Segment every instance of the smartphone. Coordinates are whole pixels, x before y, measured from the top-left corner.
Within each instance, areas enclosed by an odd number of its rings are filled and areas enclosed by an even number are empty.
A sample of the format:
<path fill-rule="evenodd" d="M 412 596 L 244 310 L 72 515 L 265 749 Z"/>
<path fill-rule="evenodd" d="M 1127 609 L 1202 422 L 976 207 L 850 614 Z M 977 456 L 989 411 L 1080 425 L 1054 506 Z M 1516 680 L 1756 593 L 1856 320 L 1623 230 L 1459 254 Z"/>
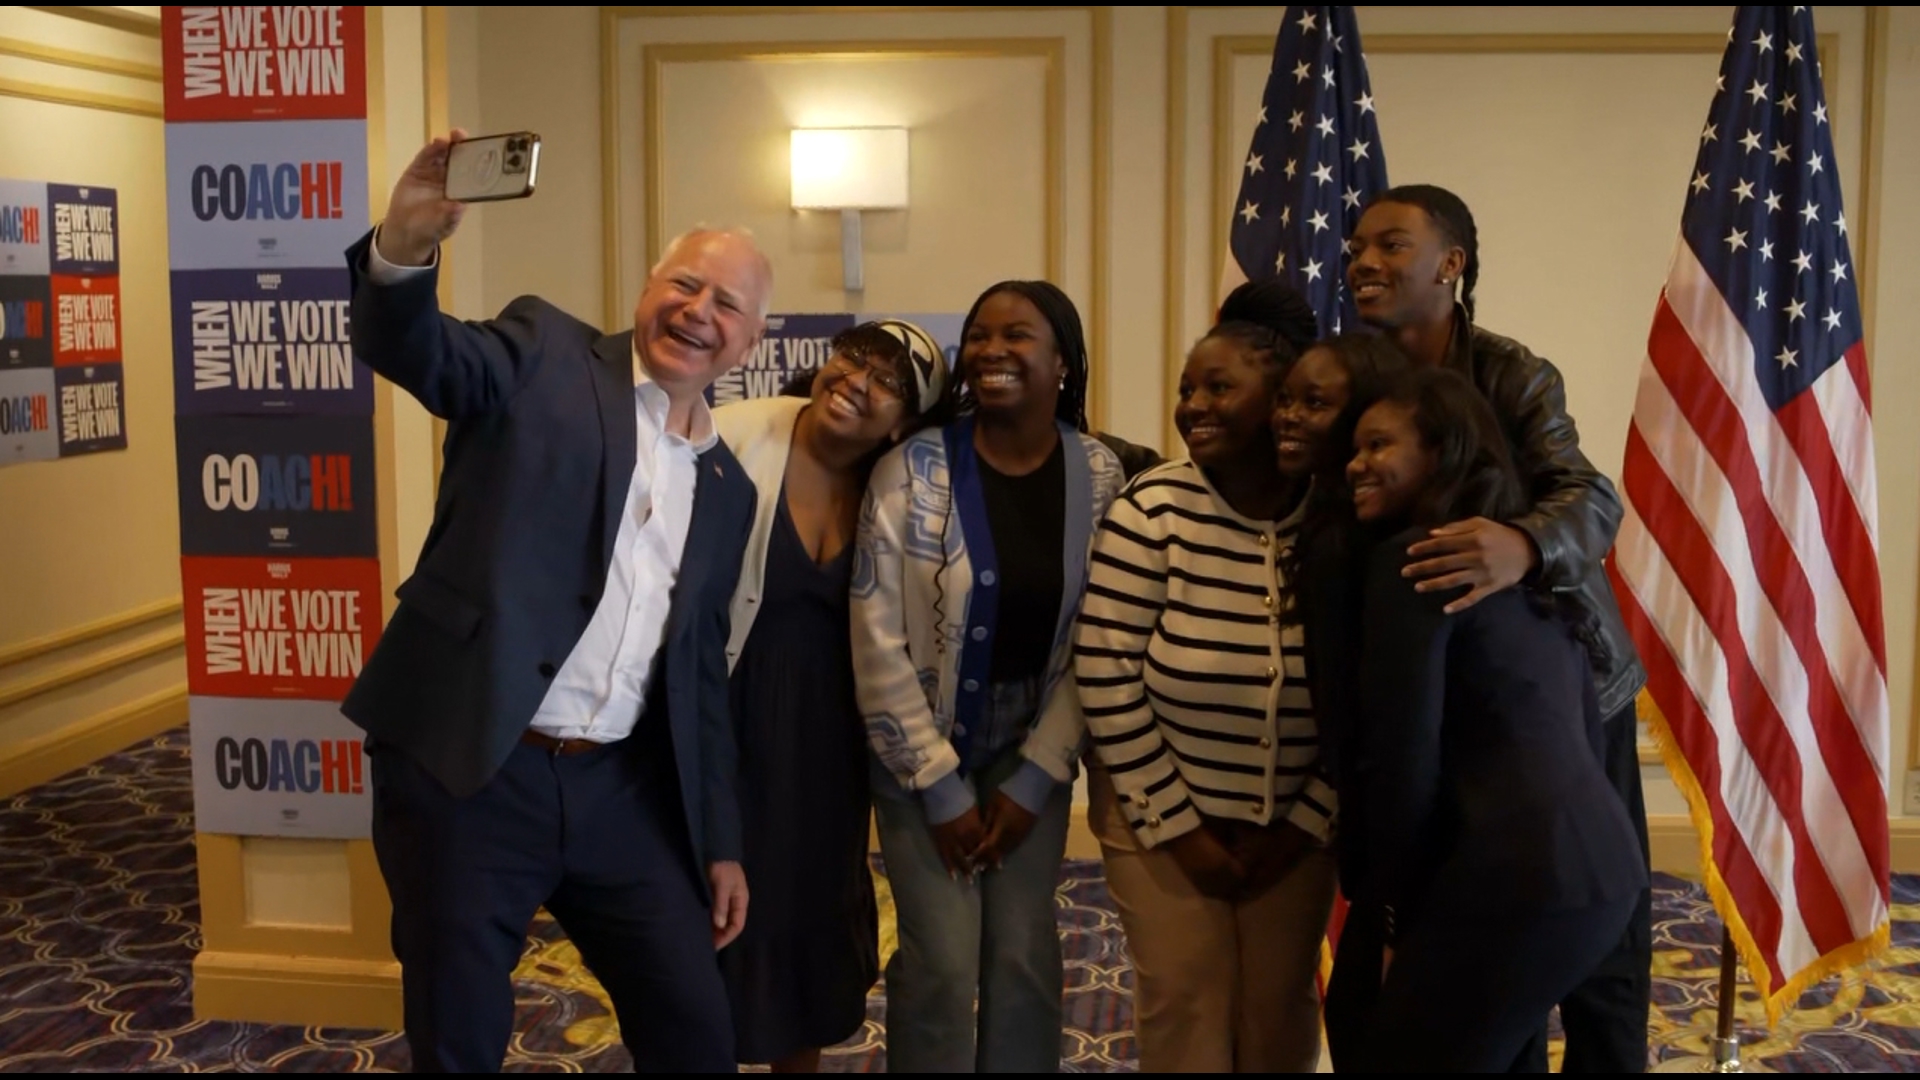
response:
<path fill-rule="evenodd" d="M 530 131 L 470 138 L 456 143 L 450 148 L 447 166 L 446 197 L 461 202 L 483 202 L 524 198 L 534 194 L 541 142 L 539 135 Z"/>

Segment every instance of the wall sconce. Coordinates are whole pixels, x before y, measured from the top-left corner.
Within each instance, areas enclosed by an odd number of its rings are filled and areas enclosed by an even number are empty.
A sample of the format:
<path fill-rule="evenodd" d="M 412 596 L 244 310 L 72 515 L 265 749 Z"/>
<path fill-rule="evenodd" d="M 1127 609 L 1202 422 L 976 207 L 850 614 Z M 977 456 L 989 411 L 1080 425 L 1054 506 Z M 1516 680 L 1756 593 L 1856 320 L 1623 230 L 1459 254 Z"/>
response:
<path fill-rule="evenodd" d="M 791 202 L 794 209 L 840 210 L 842 226 L 843 287 L 850 292 L 863 290 L 861 211 L 867 209 L 905 209 L 908 205 L 908 131 L 904 128 L 859 128 L 851 129 L 796 129 L 791 132 Z"/>

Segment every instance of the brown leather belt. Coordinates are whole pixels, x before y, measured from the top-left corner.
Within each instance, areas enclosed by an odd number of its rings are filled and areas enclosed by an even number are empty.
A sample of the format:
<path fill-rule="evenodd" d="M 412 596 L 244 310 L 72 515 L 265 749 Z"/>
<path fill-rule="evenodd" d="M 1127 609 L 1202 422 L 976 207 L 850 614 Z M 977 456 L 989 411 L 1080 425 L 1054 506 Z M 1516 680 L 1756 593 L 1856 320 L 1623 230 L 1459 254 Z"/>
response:
<path fill-rule="evenodd" d="M 610 744 L 577 738 L 571 739 L 559 739 L 528 728 L 521 737 L 521 742 L 555 755 L 574 755 L 602 748 Z"/>

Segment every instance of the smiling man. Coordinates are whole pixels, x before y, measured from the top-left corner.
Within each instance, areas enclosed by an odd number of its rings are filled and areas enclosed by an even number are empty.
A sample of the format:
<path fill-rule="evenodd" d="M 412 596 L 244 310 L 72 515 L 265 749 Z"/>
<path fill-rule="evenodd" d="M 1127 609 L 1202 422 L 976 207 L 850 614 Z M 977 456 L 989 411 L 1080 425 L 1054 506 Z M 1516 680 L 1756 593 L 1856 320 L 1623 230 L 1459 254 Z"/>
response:
<path fill-rule="evenodd" d="M 636 302 L 633 331 L 608 336 L 535 297 L 519 297 L 489 322 L 461 322 L 437 310 L 437 245 L 455 232 L 466 207 L 445 197 L 446 158 L 457 131 L 424 147 L 395 185 L 385 221 L 346 253 L 353 280 L 352 343 L 357 356 L 449 423 L 434 519 L 397 611 L 342 710 L 367 732 L 373 772 L 375 850 L 393 901 L 392 944 L 402 967 L 406 1032 L 417 1071 L 499 1071 L 513 1027 L 512 975 L 537 908 L 549 909 L 610 995 L 637 1070 L 734 1071 L 732 1026 L 714 952 L 741 932 L 747 907 L 727 693 L 728 610 L 754 509 L 754 488 L 714 430 L 703 390 L 748 355 L 762 334 L 773 279 L 768 261 L 742 232 L 699 229 L 670 243 Z"/>

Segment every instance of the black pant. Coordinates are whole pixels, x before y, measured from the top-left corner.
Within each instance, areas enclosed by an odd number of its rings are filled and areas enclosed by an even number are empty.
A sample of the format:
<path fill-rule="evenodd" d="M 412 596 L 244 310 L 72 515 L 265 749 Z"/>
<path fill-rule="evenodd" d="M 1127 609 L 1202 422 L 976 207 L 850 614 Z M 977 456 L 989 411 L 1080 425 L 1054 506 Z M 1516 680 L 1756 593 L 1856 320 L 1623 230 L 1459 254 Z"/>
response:
<path fill-rule="evenodd" d="M 458 800 L 400 750 L 372 744 L 373 842 L 393 903 L 392 944 L 402 968 L 405 1025 L 415 1071 L 499 1072 L 514 1025 L 512 973 L 521 957 L 529 924 L 542 905 L 554 916 L 609 995 L 637 1071 L 734 1072 L 731 1018 L 711 938 L 709 911 L 685 833 L 670 752 L 662 737 L 654 747 L 638 736 L 600 750 L 563 757 L 520 743 L 497 775 L 477 794 Z"/>
<path fill-rule="evenodd" d="M 1379 910 L 1355 905 L 1343 926 L 1325 1009 L 1325 1019 L 1335 1071 L 1396 1072 L 1544 1072 L 1544 1056 L 1536 1056 L 1541 1018 L 1614 945 L 1638 898 L 1630 894 L 1589 907 L 1549 911 L 1499 910 L 1475 898 L 1437 910 L 1422 910 L 1418 924 L 1402 933 L 1385 980 L 1381 977 L 1382 949 Z"/>
<path fill-rule="evenodd" d="M 1587 978 L 1559 1004 L 1566 1040 L 1562 1071 L 1568 1073 L 1645 1072 L 1649 1048 L 1651 940 L 1651 887 L 1640 894 L 1623 936 Z M 1606 721 L 1606 775 L 1622 799 L 1650 865 L 1650 853 L 1637 743 L 1636 707 L 1631 703 Z"/>

